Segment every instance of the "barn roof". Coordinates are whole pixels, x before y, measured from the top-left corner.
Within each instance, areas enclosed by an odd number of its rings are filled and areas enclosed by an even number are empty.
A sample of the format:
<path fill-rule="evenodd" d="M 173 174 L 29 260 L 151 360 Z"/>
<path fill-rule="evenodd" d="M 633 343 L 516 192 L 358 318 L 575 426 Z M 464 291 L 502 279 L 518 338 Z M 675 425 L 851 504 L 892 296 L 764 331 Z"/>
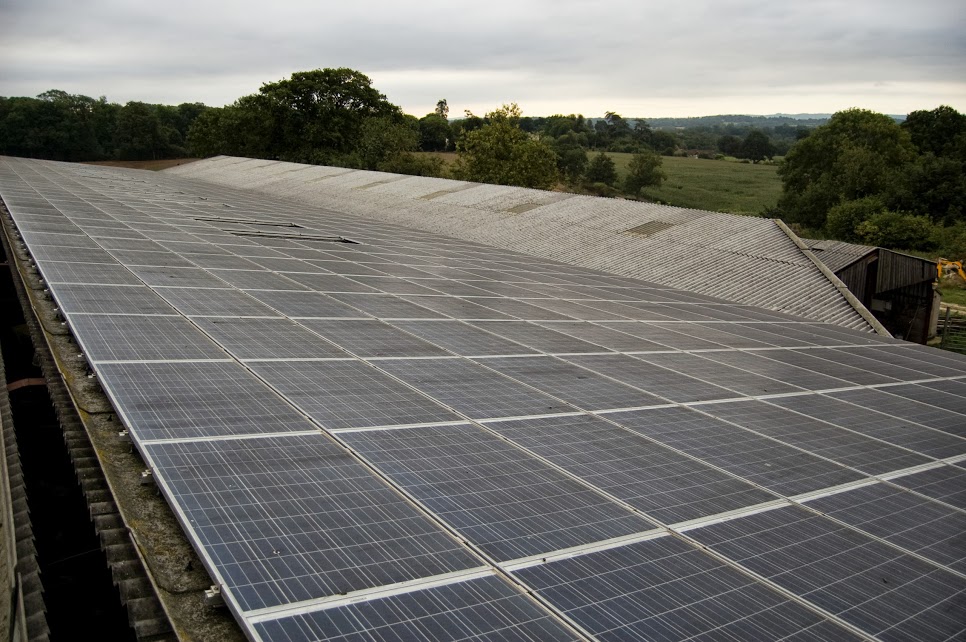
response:
<path fill-rule="evenodd" d="M 439 234 L 621 275 L 852 328 L 871 331 L 878 326 L 871 314 L 851 296 L 834 275 L 822 269 L 789 229 L 773 220 L 623 200 L 424 177 L 222 156 L 171 168 L 166 173 L 275 196 Z"/>
<path fill-rule="evenodd" d="M 876 335 L 344 212 L 154 173 L 2 158 L 0 195 L 13 217 L 3 226 L 29 253 L 79 347 L 239 625 L 252 640 L 319 640 L 896 639 L 944 640 L 963 635 L 966 558 L 958 542 L 966 524 L 966 384 L 962 357 Z"/>

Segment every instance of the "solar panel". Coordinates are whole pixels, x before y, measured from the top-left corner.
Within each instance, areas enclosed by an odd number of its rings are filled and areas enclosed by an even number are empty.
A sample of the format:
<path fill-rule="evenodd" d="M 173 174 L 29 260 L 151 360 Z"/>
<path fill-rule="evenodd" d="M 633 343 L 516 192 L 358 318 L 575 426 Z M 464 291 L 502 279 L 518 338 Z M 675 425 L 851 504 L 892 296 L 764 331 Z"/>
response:
<path fill-rule="evenodd" d="M 577 355 L 566 359 L 571 362 L 675 402 L 691 402 L 733 398 L 739 396 L 734 392 L 667 369 L 661 368 L 626 355 L 605 355 L 581 356 Z"/>
<path fill-rule="evenodd" d="M 536 351 L 523 345 L 507 340 L 466 323 L 455 321 L 424 321 L 416 322 L 394 321 L 392 325 L 456 354 L 467 356 L 495 355 L 536 354 Z"/>
<path fill-rule="evenodd" d="M 146 183 L 116 170 L 5 159 L 0 162 L 0 190 L 77 342 L 240 624 L 252 639 L 642 639 L 829 639 L 962 636 L 962 549 L 966 442 L 962 358 L 877 337 L 389 224 L 156 173 Z M 265 225 L 270 217 L 300 226 L 293 235 Z M 352 237 L 354 245 L 318 239 Z"/>
<path fill-rule="evenodd" d="M 856 640 L 860 638 L 721 562 L 674 537 L 662 537 L 516 571 L 521 579 L 593 634 L 604 640 L 787 640 Z"/>
<path fill-rule="evenodd" d="M 252 370 L 323 427 L 333 429 L 352 427 L 404 425 L 459 420 L 459 416 L 439 404 L 434 402 L 372 366 L 352 360 L 334 361 L 257 362 L 249 364 Z"/>
<path fill-rule="evenodd" d="M 77 315 L 71 317 L 71 329 L 82 338 L 81 346 L 89 361 L 135 360 L 224 359 L 226 355 L 223 349 L 181 316 L 99 315 Z"/>
<path fill-rule="evenodd" d="M 477 567 L 482 564 L 453 539 L 322 434 L 235 441 L 154 443 L 145 448 L 166 491 L 181 507 L 188 526 L 203 544 L 202 552 L 219 573 L 243 612 Z"/>
<path fill-rule="evenodd" d="M 796 507 L 785 507 L 689 531 L 689 535 L 704 545 L 811 603 L 875 636 L 885 639 L 947 640 L 966 634 L 966 608 L 962 601 L 966 578 L 938 568 L 915 557 L 818 515 Z"/>
<path fill-rule="evenodd" d="M 917 466 L 931 462 L 929 458 L 865 436 L 855 433 L 758 401 L 751 401 L 746 403 L 712 404 L 701 407 L 704 412 L 820 456 L 873 474 Z"/>
<path fill-rule="evenodd" d="M 121 412 L 126 424 L 139 440 L 168 439 L 314 430 L 314 426 L 243 367 L 226 360 L 215 362 L 125 362 L 101 364 L 96 367 L 103 386 Z"/>
<path fill-rule="evenodd" d="M 574 411 L 572 407 L 555 398 L 548 396 L 483 367 L 461 359 L 401 359 L 378 362 L 378 367 L 470 418 L 478 419 L 560 413 Z"/>
<path fill-rule="evenodd" d="M 959 572 L 966 571 L 966 552 L 961 541 L 966 529 L 966 513 L 891 485 L 877 483 L 810 501 L 807 506 L 830 517 L 860 529 Z"/>
<path fill-rule="evenodd" d="M 776 496 L 747 482 L 597 418 L 584 415 L 490 423 L 488 427 L 596 487 L 643 511 L 647 515 L 665 523 L 676 523 L 772 501 Z"/>
<path fill-rule="evenodd" d="M 493 434 L 476 427 L 464 424 L 460 425 L 346 433 L 343 437 L 350 445 L 468 539 L 497 560 L 504 561 L 531 556 L 651 530 L 655 525 Z"/>
<path fill-rule="evenodd" d="M 911 490 L 955 507 L 966 510 L 966 470 L 956 466 L 942 466 L 891 479 L 891 483 Z"/>
<path fill-rule="evenodd" d="M 562 642 L 578 638 L 531 601 L 499 579 L 492 576 L 442 586 L 260 622 L 254 627 L 264 640 L 407 640 L 415 642 L 452 642 L 475 639 L 497 639 L 509 642 Z"/>

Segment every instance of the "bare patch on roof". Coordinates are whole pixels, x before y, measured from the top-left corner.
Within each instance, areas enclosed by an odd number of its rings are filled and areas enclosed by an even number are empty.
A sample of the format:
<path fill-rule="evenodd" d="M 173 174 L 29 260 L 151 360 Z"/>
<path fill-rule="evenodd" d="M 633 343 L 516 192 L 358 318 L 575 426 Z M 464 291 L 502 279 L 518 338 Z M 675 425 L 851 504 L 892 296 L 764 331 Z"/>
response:
<path fill-rule="evenodd" d="M 353 189 L 359 190 L 363 190 L 386 184 L 395 182 L 410 177 L 408 176 L 393 176 L 393 177 L 381 180 L 377 180 L 366 184 L 354 187 Z"/>
<path fill-rule="evenodd" d="M 517 214 L 521 214 L 534 209 L 541 207 L 547 203 L 539 203 L 529 202 L 527 203 L 522 203 L 512 207 L 506 209 L 505 211 Z"/>
<path fill-rule="evenodd" d="M 441 190 L 429 193 L 418 198 L 424 200 L 431 200 L 443 196 L 444 196 L 480 186 L 474 183 L 467 183 L 448 190 Z"/>
<path fill-rule="evenodd" d="M 649 236 L 670 228 L 676 224 L 656 220 L 648 222 L 627 230 L 625 232 L 636 234 L 643 236 Z"/>

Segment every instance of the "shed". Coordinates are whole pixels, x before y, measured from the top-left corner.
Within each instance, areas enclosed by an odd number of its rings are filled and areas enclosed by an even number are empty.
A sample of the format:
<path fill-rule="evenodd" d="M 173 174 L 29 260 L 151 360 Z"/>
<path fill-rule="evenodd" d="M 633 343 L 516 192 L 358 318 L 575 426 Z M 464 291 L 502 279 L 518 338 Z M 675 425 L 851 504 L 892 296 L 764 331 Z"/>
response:
<path fill-rule="evenodd" d="M 935 263 L 930 260 L 883 248 L 836 241 L 804 239 L 810 250 L 832 270 L 835 274 L 893 335 L 924 344 L 930 336 L 930 328 L 935 328 L 934 320 L 938 314 L 938 300 L 934 288 L 936 277 Z"/>

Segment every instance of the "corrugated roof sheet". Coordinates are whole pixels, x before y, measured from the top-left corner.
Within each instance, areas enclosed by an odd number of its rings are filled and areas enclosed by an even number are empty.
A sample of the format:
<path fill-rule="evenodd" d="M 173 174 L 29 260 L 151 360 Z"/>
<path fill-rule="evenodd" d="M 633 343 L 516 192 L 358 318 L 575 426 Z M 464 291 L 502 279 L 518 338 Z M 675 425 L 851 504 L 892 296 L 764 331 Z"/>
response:
<path fill-rule="evenodd" d="M 835 273 L 878 249 L 876 247 L 849 243 L 833 240 L 802 239 L 813 253 Z"/>
<path fill-rule="evenodd" d="M 629 201 L 451 180 L 221 156 L 171 168 L 166 173 L 286 198 L 436 233 L 667 285 L 870 332 L 871 325 L 773 220 Z M 672 225 L 647 237 L 629 231 L 653 220 Z"/>

